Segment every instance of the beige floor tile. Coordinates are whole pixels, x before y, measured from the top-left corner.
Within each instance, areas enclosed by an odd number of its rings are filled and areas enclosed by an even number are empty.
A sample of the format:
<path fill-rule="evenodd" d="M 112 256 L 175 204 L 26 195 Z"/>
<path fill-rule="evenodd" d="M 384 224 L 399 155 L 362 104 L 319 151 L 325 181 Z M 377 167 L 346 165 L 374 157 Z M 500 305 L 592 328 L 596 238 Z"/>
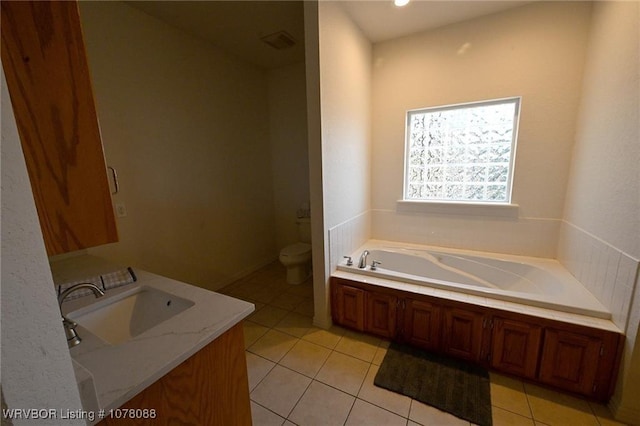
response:
<path fill-rule="evenodd" d="M 561 393 L 542 388 L 538 386 L 525 383 L 525 389 L 531 409 L 534 420 L 553 426 L 560 425 L 571 425 L 598 426 L 599 422 L 593 413 L 587 401 L 580 399 Z"/>
<path fill-rule="evenodd" d="M 338 343 L 335 348 L 336 351 L 355 357 L 367 362 L 372 362 L 375 356 L 380 340 L 380 339 L 370 336 L 358 333 L 347 331 Z"/>
<path fill-rule="evenodd" d="M 283 309 L 268 305 L 267 305 L 262 308 L 258 310 L 251 314 L 247 319 L 251 321 L 267 327 L 273 327 L 287 315 L 289 311 Z"/>
<path fill-rule="evenodd" d="M 374 385 L 374 380 L 380 366 L 371 365 L 359 392 L 357 396 L 361 399 L 395 413 L 406 418 L 409 414 L 411 403 L 411 398 Z"/>
<path fill-rule="evenodd" d="M 366 375 L 370 364 L 361 360 L 333 351 L 317 375 L 315 379 L 352 395 L 357 395 Z"/>
<path fill-rule="evenodd" d="M 276 365 L 271 371 L 251 393 L 251 400 L 252 400 L 285 418 L 287 418 L 311 382 L 311 379 L 293 371 L 278 365 Z"/>
<path fill-rule="evenodd" d="M 249 352 L 246 352 L 247 369 L 249 382 L 249 391 L 253 390 L 257 385 L 271 370 L 276 364 L 273 362 Z"/>
<path fill-rule="evenodd" d="M 423 425 L 456 426 L 470 426 L 469 422 L 458 418 L 448 413 L 439 410 L 431 406 L 427 405 L 415 400 L 412 400 L 409 419 L 414 421 Z"/>
<path fill-rule="evenodd" d="M 343 425 L 348 416 L 355 399 L 354 397 L 317 381 L 313 381 L 300 400 L 289 417 L 289 420 L 300 426 L 313 425 Z"/>
<path fill-rule="evenodd" d="M 298 285 L 291 286 L 287 291 L 289 293 L 309 299 L 309 298 L 313 298 L 313 287 L 312 282 L 308 281 Z"/>
<path fill-rule="evenodd" d="M 410 420 L 408 420 L 407 425 L 408 426 L 421 426 L 421 425 L 417 423 Z"/>
<path fill-rule="evenodd" d="M 506 410 L 499 407 L 493 406 L 492 409 L 492 414 L 493 426 L 535 426 L 533 419 L 526 417 L 520 415 Z"/>
<path fill-rule="evenodd" d="M 313 326 L 302 339 L 321 345 L 330 349 L 334 349 L 337 345 L 341 338 L 344 333 L 344 329 L 337 327 L 331 327 L 330 329 L 326 330 L 314 327 Z"/>
<path fill-rule="evenodd" d="M 238 287 L 230 290 L 226 293 L 229 296 L 246 301 L 254 303 L 258 301 L 253 297 L 253 292 L 250 290 L 243 287 Z"/>
<path fill-rule="evenodd" d="M 280 362 L 280 364 L 302 374 L 303 374 L 312 378 L 317 374 L 331 353 L 331 350 L 313 343 L 302 340 L 299 340 L 295 345 L 285 356 Z"/>
<path fill-rule="evenodd" d="M 314 304 L 313 299 L 306 299 L 298 305 L 294 310 L 294 312 L 310 317 L 313 317 L 314 313 Z"/>
<path fill-rule="evenodd" d="M 377 349 L 373 359 L 372 362 L 375 366 L 376 365 L 380 366 L 387 352 L 388 347 L 384 347 L 380 346 Z"/>
<path fill-rule="evenodd" d="M 245 345 L 245 349 L 252 345 L 270 329 L 268 328 L 253 322 L 247 320 L 243 322 L 243 328 Z"/>
<path fill-rule="evenodd" d="M 492 405 L 532 419 L 532 415 L 522 381 L 492 372 L 490 375 L 491 401 Z"/>
<path fill-rule="evenodd" d="M 312 320 L 311 318 L 295 312 L 290 312 L 284 317 L 280 320 L 274 328 L 277 330 L 300 338 L 307 334 L 313 327 Z"/>
<path fill-rule="evenodd" d="M 279 293 L 273 289 L 274 288 L 265 284 L 261 286 L 255 286 L 252 292 L 250 297 L 259 302 L 268 303 L 272 302 L 273 300 L 279 296 Z"/>
<path fill-rule="evenodd" d="M 283 425 L 284 426 L 297 426 L 297 425 L 287 420 Z"/>
<path fill-rule="evenodd" d="M 285 355 L 295 344 L 299 339 L 284 333 L 274 330 L 269 330 L 265 335 L 260 338 L 246 350 L 274 362 L 280 361 Z"/>
<path fill-rule="evenodd" d="M 590 405 L 598 420 L 601 426 L 624 426 L 625 424 L 615 420 L 611 412 L 608 407 L 602 404 L 597 403 L 593 402 L 589 402 L 589 406 Z"/>
<path fill-rule="evenodd" d="M 374 425 L 397 426 L 406 426 L 406 418 L 399 416 L 367 402 L 357 398 L 345 424 L 347 426 L 369 426 Z"/>
<path fill-rule="evenodd" d="M 253 426 L 278 426 L 282 425 L 285 421 L 285 419 L 272 412 L 258 404 L 252 401 L 251 406 L 252 422 Z"/>
<path fill-rule="evenodd" d="M 305 300 L 303 297 L 294 294 L 288 293 L 282 293 L 270 302 L 270 305 L 283 309 L 285 309 L 290 311 L 295 309 L 299 304 Z"/>

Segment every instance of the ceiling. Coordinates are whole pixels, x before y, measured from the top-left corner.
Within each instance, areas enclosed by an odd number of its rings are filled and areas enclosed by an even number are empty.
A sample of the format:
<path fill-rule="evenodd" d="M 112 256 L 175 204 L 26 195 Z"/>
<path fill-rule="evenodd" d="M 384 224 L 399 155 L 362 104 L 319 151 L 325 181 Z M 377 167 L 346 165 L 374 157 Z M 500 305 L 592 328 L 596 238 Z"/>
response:
<path fill-rule="evenodd" d="M 526 4 L 532 1 L 485 1 L 481 0 L 457 1 L 413 0 L 405 7 L 396 7 L 391 0 L 385 1 L 345 1 L 341 2 L 349 15 L 371 42 L 377 43 L 462 21 L 498 12 Z"/>
<path fill-rule="evenodd" d="M 254 65 L 268 69 L 289 65 L 304 60 L 304 21 L 303 2 L 299 1 L 126 1 L 132 6 L 169 24 L 215 45 Z M 353 21 L 358 25 L 368 39 L 375 43 L 392 39 L 497 12 L 525 4 L 531 1 L 450 1 L 414 0 L 403 8 L 396 7 L 391 0 L 352 1 L 342 0 L 340 2 Z M 277 50 L 262 42 L 262 37 L 282 30 L 286 31 L 296 42 L 295 46 L 282 50 Z"/>
<path fill-rule="evenodd" d="M 243 60 L 263 68 L 274 68 L 304 61 L 304 26 L 303 3 L 299 1 L 127 1 L 126 3 L 179 29 L 210 42 L 214 45 L 231 53 Z M 297 43 L 292 47 L 281 50 L 277 50 L 261 41 L 262 37 L 282 30 L 286 31 Z"/>

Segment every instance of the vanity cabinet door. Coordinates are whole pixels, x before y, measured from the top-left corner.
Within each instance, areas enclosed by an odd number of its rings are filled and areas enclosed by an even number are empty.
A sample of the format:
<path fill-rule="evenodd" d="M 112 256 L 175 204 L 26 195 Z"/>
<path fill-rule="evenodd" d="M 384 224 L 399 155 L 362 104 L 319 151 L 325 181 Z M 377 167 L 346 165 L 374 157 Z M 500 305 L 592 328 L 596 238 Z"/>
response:
<path fill-rule="evenodd" d="M 493 328 L 491 358 L 491 366 L 496 369 L 512 374 L 528 378 L 535 378 L 536 375 L 542 330 L 540 326 L 505 318 L 494 317 L 491 323 Z"/>
<path fill-rule="evenodd" d="M 395 337 L 397 333 L 397 329 L 396 325 L 398 300 L 396 296 L 374 292 L 367 292 L 366 299 L 365 314 L 366 312 L 365 331 L 382 337 L 391 339 Z"/>
<path fill-rule="evenodd" d="M 100 134 L 77 5 L 75 1 L 1 1 L 2 62 L 17 124 L 47 252 L 53 255 L 117 241 L 117 233 Z"/>
<path fill-rule="evenodd" d="M 441 309 L 439 306 L 429 302 L 411 299 L 405 299 L 403 337 L 407 342 L 425 349 L 434 350 L 440 350 Z"/>
<path fill-rule="evenodd" d="M 484 314 L 480 312 L 452 307 L 447 307 L 444 311 L 443 344 L 443 351 L 458 358 L 475 362 L 479 362 L 481 357 L 483 338 L 483 323 L 486 318 Z"/>
<path fill-rule="evenodd" d="M 588 395 L 596 391 L 594 388 L 597 371 L 603 345 L 603 340 L 595 336 L 552 329 L 546 329 L 545 334 L 540 368 L 539 381 L 571 391 Z"/>
<path fill-rule="evenodd" d="M 335 302 L 333 306 L 333 318 L 335 322 L 346 327 L 352 328 L 359 331 L 364 331 L 365 315 L 365 291 L 355 287 L 344 285 L 332 280 L 334 297 Z"/>

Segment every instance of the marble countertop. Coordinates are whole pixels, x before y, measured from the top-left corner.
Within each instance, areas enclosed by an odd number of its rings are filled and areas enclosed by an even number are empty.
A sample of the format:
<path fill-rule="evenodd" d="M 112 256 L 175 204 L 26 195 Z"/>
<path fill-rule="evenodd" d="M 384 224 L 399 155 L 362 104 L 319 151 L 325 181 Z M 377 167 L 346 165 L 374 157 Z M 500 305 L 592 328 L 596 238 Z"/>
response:
<path fill-rule="evenodd" d="M 99 407 L 107 411 L 120 406 L 248 316 L 255 308 L 253 304 L 141 270 L 134 269 L 138 279 L 133 283 L 107 291 L 105 297 L 113 296 L 139 286 L 151 287 L 196 302 L 190 308 L 121 344 L 112 345 L 91 334 L 80 325 L 76 329 L 82 340 L 79 345 L 70 349 L 72 359 L 92 375 Z M 59 284 L 113 271 L 120 267 L 91 256 L 80 256 L 51 262 L 54 283 Z M 87 296 L 63 303 L 63 312 L 68 313 L 102 299 Z"/>

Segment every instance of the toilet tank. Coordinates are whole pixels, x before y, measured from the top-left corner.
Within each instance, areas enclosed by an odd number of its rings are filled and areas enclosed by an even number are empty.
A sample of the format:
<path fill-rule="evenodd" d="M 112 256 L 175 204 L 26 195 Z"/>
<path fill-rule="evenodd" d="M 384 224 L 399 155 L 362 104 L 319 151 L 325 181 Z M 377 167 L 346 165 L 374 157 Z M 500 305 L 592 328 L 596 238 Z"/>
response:
<path fill-rule="evenodd" d="M 298 231 L 299 237 L 301 242 L 311 243 L 311 233 L 310 218 L 298 218 L 296 221 L 298 227 Z"/>

